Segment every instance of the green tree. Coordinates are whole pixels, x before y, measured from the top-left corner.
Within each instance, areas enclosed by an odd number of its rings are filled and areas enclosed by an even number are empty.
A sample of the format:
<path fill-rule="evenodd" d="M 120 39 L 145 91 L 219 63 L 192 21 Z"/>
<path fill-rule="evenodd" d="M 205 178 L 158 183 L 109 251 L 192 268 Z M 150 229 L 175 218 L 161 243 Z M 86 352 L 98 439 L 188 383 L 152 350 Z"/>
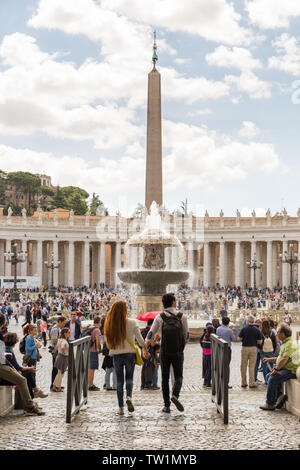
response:
<path fill-rule="evenodd" d="M 25 206 L 28 212 L 31 213 L 31 204 L 34 196 L 39 193 L 41 185 L 41 181 L 39 176 L 26 172 L 19 171 L 17 172 L 12 172 L 7 174 L 7 183 L 16 187 L 18 192 L 25 194 Z"/>
<path fill-rule="evenodd" d="M 97 215 L 97 210 L 101 210 L 106 215 L 108 215 L 108 211 L 105 207 L 103 203 L 100 199 L 99 195 L 97 195 L 94 193 L 93 192 L 91 203 L 90 201 L 89 209 L 91 213 L 91 215 Z"/>
<path fill-rule="evenodd" d="M 6 177 L 6 173 L 1 170 L 0 171 L 0 205 L 5 206 L 7 202 L 6 197 L 7 181 Z"/>
<path fill-rule="evenodd" d="M 64 194 L 63 189 L 58 186 L 57 186 L 54 194 L 52 204 L 54 209 L 55 208 L 67 208 L 67 201 Z"/>
<path fill-rule="evenodd" d="M 69 210 L 73 209 L 75 215 L 85 215 L 88 210 L 88 206 L 86 202 L 83 198 L 80 193 L 76 192 L 75 192 L 68 198 L 67 202 L 67 206 Z"/>
<path fill-rule="evenodd" d="M 61 188 L 66 199 L 68 199 L 75 193 L 79 193 L 80 195 L 83 199 L 87 199 L 89 197 L 89 193 L 83 189 L 78 187 L 72 186 L 67 186 Z"/>

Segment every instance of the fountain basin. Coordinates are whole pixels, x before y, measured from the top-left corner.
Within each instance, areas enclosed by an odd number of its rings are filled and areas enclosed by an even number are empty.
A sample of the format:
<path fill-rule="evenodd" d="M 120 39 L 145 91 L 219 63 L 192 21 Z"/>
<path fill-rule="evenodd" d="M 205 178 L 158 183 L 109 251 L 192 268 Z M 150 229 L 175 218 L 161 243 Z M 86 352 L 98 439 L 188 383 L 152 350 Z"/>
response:
<path fill-rule="evenodd" d="M 189 271 L 161 270 L 163 271 L 153 270 L 139 270 L 141 271 L 133 270 L 126 270 L 122 271 L 118 271 L 117 273 L 120 280 L 125 283 L 133 284 L 137 284 L 141 286 L 141 291 L 140 295 L 147 296 L 160 296 L 166 292 L 166 287 L 171 284 L 180 284 L 184 282 L 189 278 L 190 273 Z"/>

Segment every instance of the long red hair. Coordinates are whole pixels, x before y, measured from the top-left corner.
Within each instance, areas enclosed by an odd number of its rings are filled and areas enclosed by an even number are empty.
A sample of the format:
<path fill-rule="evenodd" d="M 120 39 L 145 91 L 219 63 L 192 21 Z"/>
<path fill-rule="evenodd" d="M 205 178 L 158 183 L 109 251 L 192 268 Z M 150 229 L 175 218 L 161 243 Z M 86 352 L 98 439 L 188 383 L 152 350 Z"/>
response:
<path fill-rule="evenodd" d="M 127 305 L 125 301 L 120 300 L 113 303 L 109 311 L 105 320 L 104 329 L 104 334 L 106 339 L 106 343 L 109 349 L 115 349 L 120 346 L 123 346 L 125 341 L 126 335 L 127 313 Z"/>

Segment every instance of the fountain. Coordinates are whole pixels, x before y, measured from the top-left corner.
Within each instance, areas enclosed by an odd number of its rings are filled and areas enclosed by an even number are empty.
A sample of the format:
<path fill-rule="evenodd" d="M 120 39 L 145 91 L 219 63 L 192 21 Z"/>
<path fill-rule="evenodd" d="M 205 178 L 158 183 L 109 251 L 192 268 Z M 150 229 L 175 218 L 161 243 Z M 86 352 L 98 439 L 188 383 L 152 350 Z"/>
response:
<path fill-rule="evenodd" d="M 166 291 L 168 285 L 173 285 L 185 282 L 189 277 L 190 273 L 188 270 L 166 269 L 165 258 L 165 249 L 169 247 L 175 247 L 182 248 L 181 243 L 177 237 L 169 233 L 162 228 L 162 223 L 157 204 L 153 201 L 150 208 L 150 212 L 147 216 L 144 231 L 131 237 L 126 244 L 126 248 L 135 247 L 142 247 L 144 254 L 143 264 L 141 269 L 125 270 L 121 270 L 117 272 L 119 278 L 122 282 L 130 284 L 138 284 L 140 287 L 140 293 L 137 297 L 137 314 L 147 311 L 152 311 L 161 310 L 162 306 L 161 300 L 162 296 Z"/>

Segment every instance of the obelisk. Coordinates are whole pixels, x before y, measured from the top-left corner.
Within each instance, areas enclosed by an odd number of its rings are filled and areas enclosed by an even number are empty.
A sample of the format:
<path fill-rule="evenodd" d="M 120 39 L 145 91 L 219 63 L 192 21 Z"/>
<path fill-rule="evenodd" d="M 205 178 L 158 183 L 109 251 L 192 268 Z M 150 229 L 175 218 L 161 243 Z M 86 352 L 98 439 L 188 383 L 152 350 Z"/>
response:
<path fill-rule="evenodd" d="M 146 175 L 145 198 L 145 205 L 148 212 L 153 201 L 154 201 L 160 206 L 162 206 L 163 199 L 162 188 L 162 136 L 161 113 L 161 83 L 160 74 L 156 68 L 156 63 L 158 59 L 156 51 L 157 47 L 156 42 L 156 35 L 154 32 L 153 58 L 152 56 L 153 67 L 151 71 L 148 75 L 148 94 L 147 117 L 147 139 L 146 162 Z"/>

